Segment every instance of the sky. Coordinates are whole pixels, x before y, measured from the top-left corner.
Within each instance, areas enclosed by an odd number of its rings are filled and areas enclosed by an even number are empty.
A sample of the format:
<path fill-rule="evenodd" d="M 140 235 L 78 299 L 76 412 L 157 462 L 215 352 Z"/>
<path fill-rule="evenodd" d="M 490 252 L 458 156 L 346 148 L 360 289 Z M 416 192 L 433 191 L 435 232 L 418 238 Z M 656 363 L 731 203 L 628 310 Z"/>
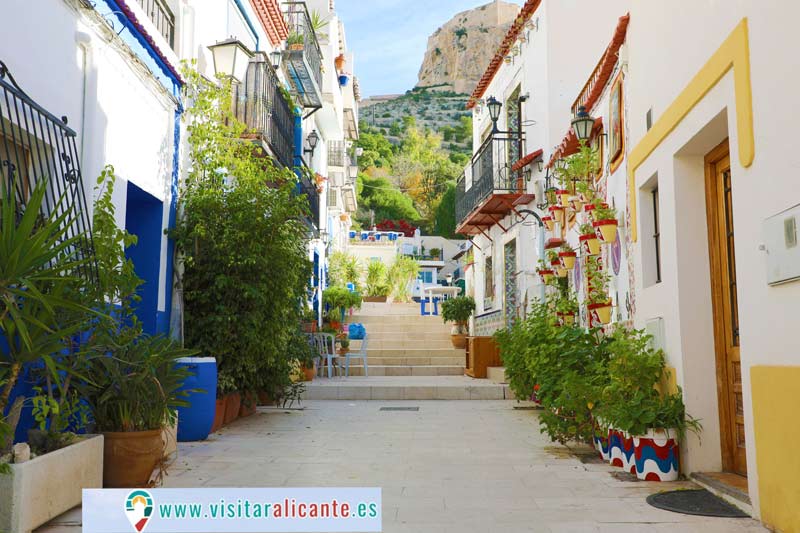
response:
<path fill-rule="evenodd" d="M 486 4 L 491 0 L 336 0 L 336 11 L 344 22 L 348 48 L 354 52 L 354 74 L 358 77 L 362 98 L 380 94 L 403 93 L 416 85 L 418 72 L 423 60 L 428 36 L 459 12 Z M 524 0 L 507 0 L 521 5 Z"/>

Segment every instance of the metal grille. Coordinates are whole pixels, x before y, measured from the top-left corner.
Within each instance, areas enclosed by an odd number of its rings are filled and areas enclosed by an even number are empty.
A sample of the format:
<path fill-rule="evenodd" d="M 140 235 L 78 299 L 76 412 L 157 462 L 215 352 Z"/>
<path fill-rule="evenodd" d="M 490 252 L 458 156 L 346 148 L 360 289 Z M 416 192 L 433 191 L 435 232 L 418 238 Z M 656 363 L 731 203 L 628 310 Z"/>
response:
<path fill-rule="evenodd" d="M 320 108 L 322 104 L 321 94 L 322 86 L 322 53 L 305 2 L 285 2 L 286 10 L 285 17 L 289 32 L 287 40 L 287 49 L 288 60 L 286 64 L 289 80 L 296 98 L 307 108 Z"/>
<path fill-rule="evenodd" d="M 75 139 L 77 134 L 66 125 L 66 116 L 59 119 L 39 105 L 20 89 L 4 63 L 0 60 L 0 172 L 7 191 L 14 191 L 19 206 L 24 209 L 32 190 L 43 181 L 47 184 L 41 216 L 60 215 L 70 210 L 69 225 L 63 239 L 68 240 L 78 237 L 74 251 L 77 257 L 89 260 L 80 269 L 78 274 L 89 280 L 97 280 L 89 216 Z"/>
<path fill-rule="evenodd" d="M 140 4 L 147 14 L 150 19 L 159 31 L 169 43 L 170 47 L 174 49 L 175 18 L 173 13 L 167 4 L 164 0 L 138 0 Z"/>
<path fill-rule="evenodd" d="M 330 141 L 328 144 L 328 166 L 345 167 L 346 155 L 346 146 L 344 141 Z"/>
<path fill-rule="evenodd" d="M 274 69 L 263 54 L 257 54 L 256 59 L 250 62 L 244 82 L 233 89 L 234 113 L 238 120 L 246 124 L 251 133 L 261 137 L 269 147 L 271 152 L 282 166 L 288 168 L 292 167 L 294 152 L 294 117 L 292 109 L 280 91 L 280 82 Z"/>

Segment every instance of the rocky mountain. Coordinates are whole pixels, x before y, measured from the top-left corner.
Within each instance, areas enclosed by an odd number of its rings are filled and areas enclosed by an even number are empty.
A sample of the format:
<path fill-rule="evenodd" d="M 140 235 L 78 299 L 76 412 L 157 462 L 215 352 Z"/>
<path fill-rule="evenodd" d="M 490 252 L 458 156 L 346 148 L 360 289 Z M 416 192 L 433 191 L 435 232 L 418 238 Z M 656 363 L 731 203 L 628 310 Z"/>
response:
<path fill-rule="evenodd" d="M 459 13 L 432 34 L 428 39 L 427 49 L 418 76 L 417 86 L 468 94 L 472 92 L 520 9 L 519 5 L 498 0 L 479 7 Z"/>

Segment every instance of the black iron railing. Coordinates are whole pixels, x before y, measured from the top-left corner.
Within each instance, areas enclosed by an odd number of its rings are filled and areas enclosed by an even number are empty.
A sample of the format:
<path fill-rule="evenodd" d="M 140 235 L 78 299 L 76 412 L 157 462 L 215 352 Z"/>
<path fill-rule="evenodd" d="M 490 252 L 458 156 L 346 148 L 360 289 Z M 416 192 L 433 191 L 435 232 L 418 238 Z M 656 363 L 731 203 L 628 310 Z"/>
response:
<path fill-rule="evenodd" d="M 272 154 L 282 166 L 289 168 L 293 166 L 294 148 L 294 113 L 281 91 L 281 83 L 274 69 L 264 54 L 257 54 L 255 59 L 250 62 L 245 79 L 241 84 L 234 86 L 234 113 L 237 119 L 247 125 L 249 135 L 256 135 L 267 144 Z"/>
<path fill-rule="evenodd" d="M 330 141 L 328 144 L 328 166 L 345 167 L 347 159 L 348 160 L 346 152 L 346 145 L 344 141 Z"/>
<path fill-rule="evenodd" d="M 165 0 L 138 0 L 140 5 L 145 11 L 150 19 L 162 35 L 168 42 L 170 47 L 174 49 L 175 21 L 175 17 L 172 11 L 167 4 Z"/>
<path fill-rule="evenodd" d="M 24 208 L 34 188 L 43 182 L 47 183 L 44 201 L 41 208 L 42 216 L 59 215 L 70 210 L 68 218 L 71 222 L 63 237 L 64 241 L 77 238 L 74 252 L 78 258 L 88 259 L 77 273 L 87 279 L 94 280 L 97 276 L 93 248 L 90 222 L 76 141 L 76 133 L 66 125 L 66 117 L 57 118 L 34 101 L 20 89 L 2 61 L 0 61 L 0 172 L 6 191 L 13 191 L 20 207 Z"/>
<path fill-rule="evenodd" d="M 295 2 L 285 2 L 286 9 L 285 17 L 289 31 L 287 39 L 287 51 L 288 61 L 285 63 L 289 80 L 296 98 L 307 108 L 320 108 L 322 104 L 322 54 L 314 28 L 305 2 Z"/>
<path fill-rule="evenodd" d="M 521 171 L 512 171 L 511 167 L 515 161 L 508 155 L 515 153 L 513 147 L 518 145 L 520 141 L 520 133 L 499 133 L 487 138 L 472 158 L 468 171 L 471 176 L 471 186 L 467 188 L 466 171 L 457 182 L 456 195 L 456 218 L 459 223 L 463 222 L 472 211 L 491 195 L 497 193 L 520 193 L 525 191 Z"/>
<path fill-rule="evenodd" d="M 311 179 L 312 174 L 302 157 L 297 157 L 295 161 L 300 179 L 298 186 L 298 193 L 306 196 L 309 203 L 309 218 L 315 227 L 319 228 L 320 220 L 320 194 L 315 183 Z"/>

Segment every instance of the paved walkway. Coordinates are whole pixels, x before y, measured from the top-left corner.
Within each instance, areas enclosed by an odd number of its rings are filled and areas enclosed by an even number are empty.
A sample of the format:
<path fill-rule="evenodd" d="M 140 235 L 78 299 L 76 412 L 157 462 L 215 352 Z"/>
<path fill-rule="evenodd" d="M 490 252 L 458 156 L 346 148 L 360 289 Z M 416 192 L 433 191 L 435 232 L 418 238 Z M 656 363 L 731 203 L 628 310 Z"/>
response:
<path fill-rule="evenodd" d="M 721 533 L 764 530 L 753 520 L 694 517 L 651 508 L 644 500 L 648 493 L 691 485 L 687 483 L 666 484 L 618 481 L 610 473 L 618 470 L 602 464 L 583 464 L 539 433 L 536 411 L 515 410 L 511 401 L 397 401 L 305 401 L 305 411 L 264 411 L 230 425 L 204 443 L 181 444 L 179 460 L 166 480 L 166 487 L 221 486 L 382 486 L 383 490 L 384 531 L 416 533 L 510 533 L 558 531 L 644 531 Z M 419 412 L 380 412 L 381 406 L 419 406 Z"/>

